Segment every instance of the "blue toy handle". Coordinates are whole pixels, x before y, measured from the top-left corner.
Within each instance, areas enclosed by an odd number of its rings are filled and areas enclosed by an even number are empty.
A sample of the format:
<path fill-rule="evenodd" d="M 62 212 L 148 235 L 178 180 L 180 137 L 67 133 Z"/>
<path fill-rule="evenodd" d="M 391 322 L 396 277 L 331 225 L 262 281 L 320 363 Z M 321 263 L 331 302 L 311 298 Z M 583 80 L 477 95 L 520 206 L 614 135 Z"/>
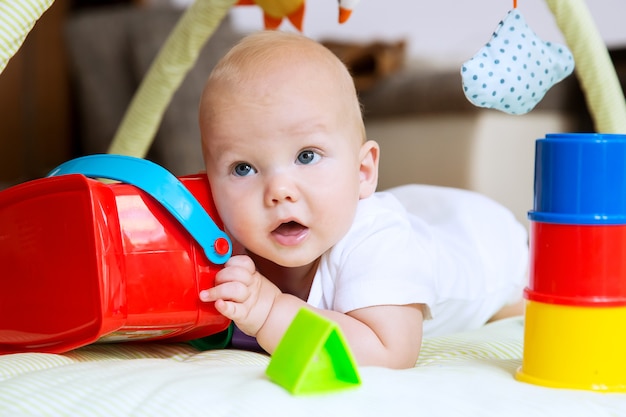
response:
<path fill-rule="evenodd" d="M 144 159 L 121 155 L 100 154 L 75 158 L 60 165 L 51 171 L 48 176 L 54 176 L 72 174 L 80 174 L 93 178 L 101 178 L 110 179 L 133 185 L 148 193 L 173 215 L 203 249 L 208 259 L 213 263 L 219 265 L 225 263 L 229 258 L 232 252 L 232 245 L 228 236 L 219 228 L 193 195 L 177 178 L 163 167 Z"/>

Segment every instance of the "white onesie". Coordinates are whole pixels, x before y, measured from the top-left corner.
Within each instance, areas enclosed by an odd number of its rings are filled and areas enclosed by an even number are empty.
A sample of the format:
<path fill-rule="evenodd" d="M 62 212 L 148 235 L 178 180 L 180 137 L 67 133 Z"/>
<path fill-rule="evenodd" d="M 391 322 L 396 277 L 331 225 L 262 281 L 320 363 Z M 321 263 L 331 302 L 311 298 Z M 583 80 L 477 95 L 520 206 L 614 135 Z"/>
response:
<path fill-rule="evenodd" d="M 344 238 L 322 256 L 307 302 L 319 308 L 335 310 L 344 313 L 360 308 L 377 305 L 402 305 L 416 303 L 425 304 L 424 335 L 431 336 L 472 329 L 481 326 L 504 305 L 520 299 L 525 284 L 528 258 L 527 234 L 525 229 L 506 208 L 479 194 L 465 190 L 425 185 L 408 185 L 377 193 L 359 202 L 354 223 Z"/>

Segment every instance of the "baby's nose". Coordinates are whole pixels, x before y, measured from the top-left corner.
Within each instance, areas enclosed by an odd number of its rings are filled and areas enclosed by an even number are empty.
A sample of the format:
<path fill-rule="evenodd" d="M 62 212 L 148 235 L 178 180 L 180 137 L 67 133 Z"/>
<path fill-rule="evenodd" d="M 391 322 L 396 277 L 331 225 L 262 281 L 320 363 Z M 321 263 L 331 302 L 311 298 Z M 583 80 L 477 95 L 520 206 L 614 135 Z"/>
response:
<path fill-rule="evenodd" d="M 269 178 L 266 189 L 266 203 L 269 205 L 274 205 L 283 202 L 293 202 L 297 201 L 299 196 L 296 184 L 289 174 L 285 173 L 276 173 Z"/>

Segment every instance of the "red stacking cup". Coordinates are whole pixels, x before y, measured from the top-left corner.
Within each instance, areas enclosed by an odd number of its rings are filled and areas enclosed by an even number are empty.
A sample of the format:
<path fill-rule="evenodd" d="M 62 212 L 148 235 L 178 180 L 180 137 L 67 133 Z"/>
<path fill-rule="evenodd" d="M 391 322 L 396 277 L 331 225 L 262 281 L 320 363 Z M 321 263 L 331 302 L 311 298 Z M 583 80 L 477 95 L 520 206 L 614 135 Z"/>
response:
<path fill-rule="evenodd" d="M 553 303 L 566 305 L 609 306 L 626 305 L 626 225 L 575 225 L 530 221 L 530 278 L 526 293 L 527 299 L 546 303 Z"/>

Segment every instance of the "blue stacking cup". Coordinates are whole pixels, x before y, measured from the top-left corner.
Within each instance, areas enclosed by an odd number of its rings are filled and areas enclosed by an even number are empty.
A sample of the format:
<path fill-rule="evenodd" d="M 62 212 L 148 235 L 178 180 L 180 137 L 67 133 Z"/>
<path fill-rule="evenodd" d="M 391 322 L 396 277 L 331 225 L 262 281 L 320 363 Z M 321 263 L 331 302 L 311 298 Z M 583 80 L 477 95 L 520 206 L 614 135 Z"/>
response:
<path fill-rule="evenodd" d="M 626 134 L 575 133 L 547 134 L 545 138 L 536 141 L 534 210 L 529 212 L 529 219 L 533 221 L 564 224 L 593 225 L 626 224 Z"/>

